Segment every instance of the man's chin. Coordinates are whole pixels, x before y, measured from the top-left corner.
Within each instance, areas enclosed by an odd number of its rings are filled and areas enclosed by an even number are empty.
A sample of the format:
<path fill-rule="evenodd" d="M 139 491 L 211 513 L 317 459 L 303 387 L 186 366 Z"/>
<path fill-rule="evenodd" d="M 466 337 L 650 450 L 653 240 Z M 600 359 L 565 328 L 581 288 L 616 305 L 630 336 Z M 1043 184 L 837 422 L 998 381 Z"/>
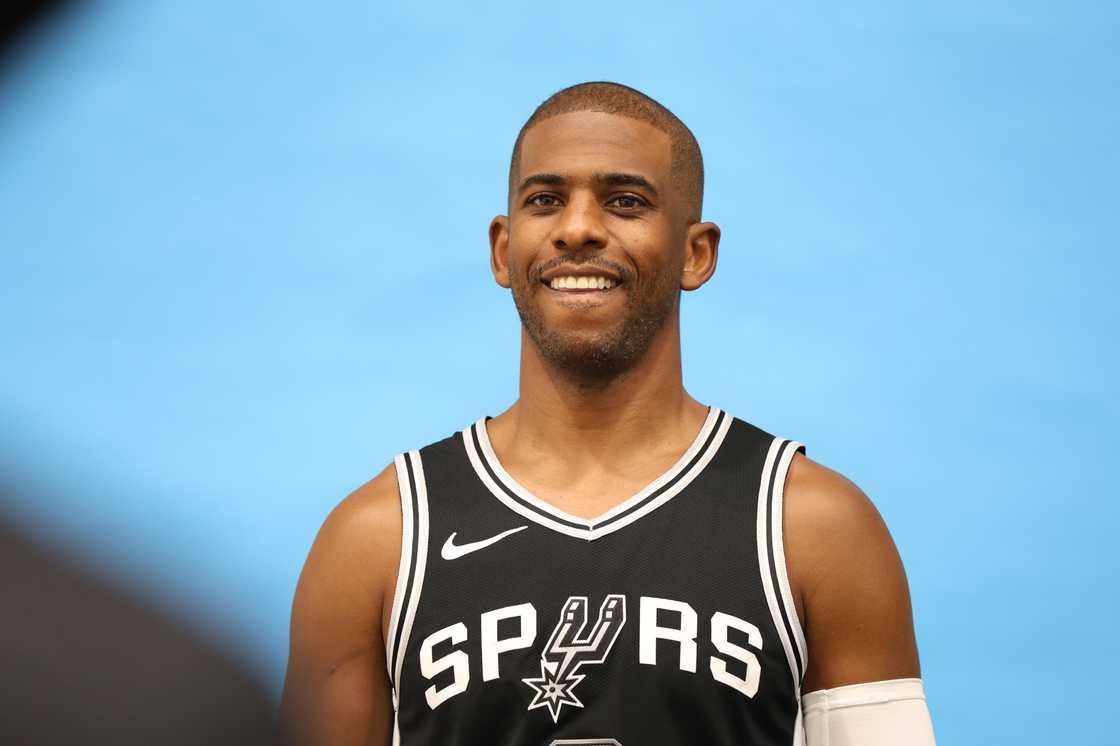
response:
<path fill-rule="evenodd" d="M 542 357 L 553 366 L 567 374 L 582 378 L 594 379 L 617 376 L 633 364 L 633 352 L 616 336 L 584 333 L 570 334 L 547 333 L 542 335 L 531 335 Z"/>
<path fill-rule="evenodd" d="M 587 316 L 578 320 L 550 318 L 533 305 L 521 303 L 517 293 L 514 297 L 524 329 L 543 360 L 563 375 L 590 385 L 605 383 L 630 369 L 642 358 L 657 332 L 663 326 L 665 314 L 652 315 L 644 320 L 633 315 L 609 320 L 600 318 L 594 322 Z"/>

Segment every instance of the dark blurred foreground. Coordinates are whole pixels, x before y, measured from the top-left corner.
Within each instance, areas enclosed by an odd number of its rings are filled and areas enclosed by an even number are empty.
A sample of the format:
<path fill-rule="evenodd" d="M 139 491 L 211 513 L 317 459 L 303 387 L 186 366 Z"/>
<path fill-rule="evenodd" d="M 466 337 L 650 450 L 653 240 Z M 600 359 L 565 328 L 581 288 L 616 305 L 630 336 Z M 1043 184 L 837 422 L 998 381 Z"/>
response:
<path fill-rule="evenodd" d="M 8 53 L 20 40 L 28 37 L 82 3 L 71 0 L 5 0 L 0 5 L 0 71 L 2 71 Z"/>
<path fill-rule="evenodd" d="M 260 687 L 240 667 L 157 612 L 45 551 L 7 524 L 0 524 L 0 742 L 6 746 L 49 744 L 112 744 L 122 746 L 276 744 L 272 708 Z"/>

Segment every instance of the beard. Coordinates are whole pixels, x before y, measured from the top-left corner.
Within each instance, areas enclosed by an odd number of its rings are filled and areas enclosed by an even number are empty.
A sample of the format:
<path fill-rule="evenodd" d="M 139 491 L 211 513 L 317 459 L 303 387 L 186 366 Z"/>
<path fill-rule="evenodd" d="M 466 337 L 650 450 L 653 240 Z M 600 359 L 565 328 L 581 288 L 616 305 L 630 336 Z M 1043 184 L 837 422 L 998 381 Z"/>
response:
<path fill-rule="evenodd" d="M 536 299 L 536 294 L 544 291 L 538 279 L 526 280 L 520 272 L 511 277 L 512 295 L 523 327 L 546 361 L 567 378 L 582 387 L 599 388 L 621 377 L 642 359 L 676 307 L 680 295 L 679 280 L 667 267 L 665 272 L 649 280 L 639 281 L 622 266 L 591 259 L 590 265 L 608 266 L 622 278 L 623 282 L 618 288 L 608 292 L 624 292 L 625 296 L 623 316 L 613 323 L 593 331 L 560 329 L 547 325 Z M 544 267 L 532 274 L 538 278 Z"/>

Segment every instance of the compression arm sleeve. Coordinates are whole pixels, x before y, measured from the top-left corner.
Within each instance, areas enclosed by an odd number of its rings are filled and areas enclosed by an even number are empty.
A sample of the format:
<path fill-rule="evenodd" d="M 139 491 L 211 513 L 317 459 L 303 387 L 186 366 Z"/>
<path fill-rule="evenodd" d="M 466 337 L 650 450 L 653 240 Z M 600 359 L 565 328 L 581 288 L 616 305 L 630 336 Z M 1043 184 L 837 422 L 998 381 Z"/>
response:
<path fill-rule="evenodd" d="M 801 699 L 807 746 L 935 746 L 934 734 L 921 679 L 907 678 L 851 685 L 810 692 Z"/>

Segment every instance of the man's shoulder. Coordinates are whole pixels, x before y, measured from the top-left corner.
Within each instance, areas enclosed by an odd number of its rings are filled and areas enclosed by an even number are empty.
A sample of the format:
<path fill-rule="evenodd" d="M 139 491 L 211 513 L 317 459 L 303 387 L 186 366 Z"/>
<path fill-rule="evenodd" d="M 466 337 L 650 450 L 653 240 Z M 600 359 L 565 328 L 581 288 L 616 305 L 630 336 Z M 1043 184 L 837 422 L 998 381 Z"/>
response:
<path fill-rule="evenodd" d="M 796 453 L 791 462 L 785 488 L 786 521 L 802 524 L 808 529 L 833 531 L 840 526 L 858 528 L 869 522 L 881 522 L 878 512 L 867 495 L 853 482 L 844 475 L 800 453 Z"/>
<path fill-rule="evenodd" d="M 893 556 L 895 551 L 888 529 L 878 510 L 865 492 L 846 476 L 799 453 L 793 458 L 786 481 L 783 523 L 787 549 L 795 563 L 808 572 L 800 575 L 816 574 L 840 562 L 850 561 L 854 556 L 871 556 L 880 552 Z"/>
<path fill-rule="evenodd" d="M 870 499 L 855 483 L 844 475 L 808 457 L 802 443 L 795 439 L 777 436 L 753 423 L 724 410 L 743 437 L 752 439 L 760 450 L 759 455 L 767 451 L 769 468 L 781 475 L 782 469 L 778 462 L 787 461 L 789 465 L 786 473 L 783 494 L 785 531 L 809 536 L 814 544 L 828 537 L 839 538 L 838 532 L 845 531 L 857 534 L 883 528 L 881 517 Z"/>
<path fill-rule="evenodd" d="M 335 506 L 324 523 L 324 528 L 330 527 L 348 534 L 351 527 L 360 530 L 382 526 L 387 523 L 400 526 L 400 476 L 407 478 L 410 468 L 414 470 L 422 464 L 430 465 L 433 460 L 462 450 L 462 439 L 464 431 L 460 430 L 422 446 L 401 450 L 373 477 L 355 489 Z"/>
<path fill-rule="evenodd" d="M 332 513 L 337 513 L 348 519 L 356 519 L 367 514 L 383 509 L 385 503 L 399 502 L 398 489 L 398 482 L 395 463 L 389 462 L 377 474 L 355 489 L 342 500 Z"/>
<path fill-rule="evenodd" d="M 395 464 L 391 462 L 370 479 L 350 493 L 335 506 L 323 522 L 317 542 L 356 547 L 371 547 L 379 543 L 378 538 L 389 538 L 385 534 L 399 533 L 400 521 L 400 502 Z"/>
<path fill-rule="evenodd" d="M 886 524 L 869 497 L 847 477 L 800 454 L 791 463 L 785 490 L 784 520 L 785 552 L 798 615 L 806 624 L 810 663 L 804 679 L 805 691 L 867 681 L 920 676 L 913 631 L 905 569 Z"/>
<path fill-rule="evenodd" d="M 816 590 L 823 587 L 846 588 L 856 594 L 856 589 L 877 586 L 881 588 L 901 584 L 905 588 L 905 578 L 897 551 L 886 524 L 870 498 L 847 477 L 799 453 L 793 458 L 786 481 L 783 524 L 786 556 L 800 602 L 812 597 Z"/>

